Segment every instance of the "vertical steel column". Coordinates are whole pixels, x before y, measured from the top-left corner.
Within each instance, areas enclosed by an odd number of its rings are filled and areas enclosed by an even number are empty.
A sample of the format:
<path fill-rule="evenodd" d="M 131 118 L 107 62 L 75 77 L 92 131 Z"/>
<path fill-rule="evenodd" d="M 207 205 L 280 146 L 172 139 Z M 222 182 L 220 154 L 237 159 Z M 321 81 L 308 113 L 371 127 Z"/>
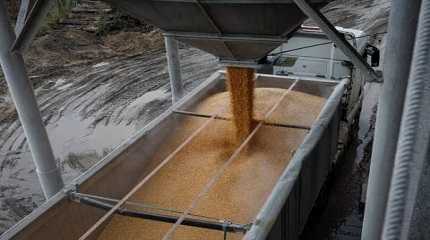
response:
<path fill-rule="evenodd" d="M 429 63 L 430 57 L 430 0 L 422 0 L 416 34 L 416 39 L 404 106 L 394 165 L 386 210 L 382 239 L 387 240 L 405 240 L 409 239 L 409 233 L 411 225 L 412 215 L 416 206 L 418 211 L 424 212 L 426 208 L 429 208 L 430 204 L 416 205 L 416 199 L 418 191 L 425 192 L 430 190 L 421 188 L 418 190 L 423 167 L 429 162 L 428 150 L 430 145 L 430 73 Z M 429 234 L 428 221 L 420 222 L 414 221 L 413 226 L 418 225 L 424 226 L 424 230 L 417 239 L 428 239 Z M 423 179 L 425 182 L 429 179 Z"/>
<path fill-rule="evenodd" d="M 393 0 L 390 14 L 386 47 L 384 60 L 384 82 L 381 94 L 379 98 L 377 117 L 370 169 L 369 179 L 366 199 L 366 204 L 362 234 L 362 240 L 372 240 L 381 239 L 382 230 L 387 203 L 389 190 L 400 127 L 407 84 L 413 52 L 414 44 L 421 1 L 417 0 L 411 1 Z"/>
<path fill-rule="evenodd" d="M 184 91 L 181 76 L 180 64 L 179 57 L 178 44 L 176 40 L 171 36 L 165 36 L 165 42 L 166 54 L 168 66 L 168 70 L 170 78 L 171 91 L 172 95 L 172 102 L 174 103 L 178 101 L 183 95 Z"/>
<path fill-rule="evenodd" d="M 35 96 L 30 82 L 27 75 L 23 58 L 19 52 L 13 53 L 9 50 L 15 39 L 15 35 L 9 21 L 5 1 L 0 1 L 0 63 L 12 97 L 16 107 L 20 121 L 23 127 L 36 167 L 37 174 L 46 198 L 49 198 L 62 189 L 63 183 L 60 172 L 57 166 L 45 128 L 40 114 Z"/>

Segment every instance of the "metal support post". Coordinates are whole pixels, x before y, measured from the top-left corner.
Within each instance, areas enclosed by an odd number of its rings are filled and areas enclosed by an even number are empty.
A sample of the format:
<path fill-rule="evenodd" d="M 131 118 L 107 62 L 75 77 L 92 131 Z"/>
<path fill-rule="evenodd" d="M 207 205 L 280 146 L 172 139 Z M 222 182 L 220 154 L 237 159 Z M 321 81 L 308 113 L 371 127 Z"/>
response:
<path fill-rule="evenodd" d="M 336 47 L 334 43 L 332 43 L 331 46 L 330 55 L 330 59 L 328 67 L 328 71 L 327 78 L 330 79 L 334 79 L 334 61 L 336 49 Z"/>
<path fill-rule="evenodd" d="M 179 59 L 178 44 L 176 40 L 173 37 L 169 36 L 165 36 L 165 42 L 166 54 L 168 66 L 168 70 L 170 78 L 171 91 L 172 95 L 172 102 L 174 103 L 178 101 L 183 95 L 184 91 L 181 76 L 180 63 Z"/>
<path fill-rule="evenodd" d="M 43 23 L 43 19 L 45 18 L 54 2 L 53 0 L 37 0 L 32 6 L 31 10 L 25 20 L 25 24 L 21 28 L 12 47 L 13 51 L 24 52 L 30 45 L 32 41 L 36 35 L 39 29 Z"/>
<path fill-rule="evenodd" d="M 412 1 L 394 0 L 392 4 L 389 22 L 384 65 L 384 82 L 381 94 L 379 98 L 378 108 L 371 162 L 362 235 L 362 240 L 372 240 L 381 239 L 383 225 L 394 162 L 398 139 L 405 96 L 408 81 L 413 50 L 421 1 L 419 0 Z"/>
<path fill-rule="evenodd" d="M 356 50 L 336 29 L 328 20 L 328 19 L 317 10 L 316 10 L 305 0 L 293 0 L 296 4 L 307 16 L 313 20 L 328 37 L 332 41 L 342 50 L 344 54 L 350 58 L 354 65 L 361 69 L 363 73 L 365 73 L 369 77 L 369 81 L 380 81 L 380 77 L 375 72 Z"/>
<path fill-rule="evenodd" d="M 22 124 L 36 167 L 36 171 L 44 193 L 47 199 L 63 188 L 63 183 L 59 169 L 56 163 L 48 137 L 39 111 L 37 102 L 30 82 L 27 75 L 22 55 L 18 52 L 13 53 L 9 50 L 15 39 L 15 35 L 9 21 L 5 1 L 0 1 L 0 63 L 10 92 L 15 104 L 21 124 Z"/>
<path fill-rule="evenodd" d="M 388 202 L 386 208 L 385 218 L 382 239 L 387 240 L 429 239 L 430 233 L 428 226 L 428 219 L 418 223 L 417 219 L 412 217 L 413 212 L 418 212 L 423 215 L 429 207 L 428 200 L 417 204 L 417 193 L 423 194 L 430 191 L 420 185 L 420 180 L 424 167 L 428 166 L 429 160 L 428 155 L 430 144 L 430 70 L 429 66 L 430 52 L 430 0 L 422 0 L 416 33 L 414 49 L 407 88 L 397 147 L 389 192 Z M 414 230 L 424 230 L 420 233 L 410 232 L 410 227 L 419 227 Z M 416 238 L 411 238 L 410 233 L 415 234 Z M 429 179 L 422 179 L 424 183 L 429 181 Z M 404 29 L 396 29 L 401 32 Z"/>

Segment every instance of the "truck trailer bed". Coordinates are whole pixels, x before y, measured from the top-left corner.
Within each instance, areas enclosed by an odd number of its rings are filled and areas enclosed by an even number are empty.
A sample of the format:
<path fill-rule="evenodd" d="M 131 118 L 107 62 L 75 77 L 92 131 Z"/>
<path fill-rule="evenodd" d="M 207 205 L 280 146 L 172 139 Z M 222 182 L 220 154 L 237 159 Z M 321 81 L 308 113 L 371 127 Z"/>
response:
<path fill-rule="evenodd" d="M 179 218 L 186 212 L 189 218 L 247 226 L 246 232 L 227 233 L 228 239 L 254 238 L 259 239 L 295 239 L 302 230 L 332 164 L 337 148 L 338 129 L 342 107 L 341 102 L 348 79 L 339 82 L 309 79 L 305 79 L 259 74 L 256 79 L 256 118 L 261 120 L 262 113 L 274 104 L 273 100 L 291 87 L 291 91 L 255 133 L 251 139 L 230 162 L 232 155 L 237 152 L 238 144 L 233 139 L 233 128 L 230 120 L 223 72 L 217 72 L 170 109 L 133 136 L 55 196 L 3 235 L 1 239 L 79 239 L 92 228 L 86 239 L 160 239 L 173 226 L 172 222 L 157 221 L 121 215 L 120 211 L 100 222 L 108 210 L 76 201 L 75 194 L 85 194 L 102 198 L 120 200 L 146 178 L 152 175 L 120 208 L 134 211 L 167 215 Z M 173 235 L 173 239 L 224 239 L 224 231 L 191 226 L 179 225 Z M 213 116 L 221 106 L 228 108 Z M 188 143 L 178 151 L 174 153 L 188 138 Z M 170 157 L 169 161 L 160 168 L 163 161 Z M 196 131 L 200 131 L 190 141 L 189 139 Z M 262 100 L 266 95 L 271 99 Z M 206 127 L 201 127 L 210 120 Z"/>

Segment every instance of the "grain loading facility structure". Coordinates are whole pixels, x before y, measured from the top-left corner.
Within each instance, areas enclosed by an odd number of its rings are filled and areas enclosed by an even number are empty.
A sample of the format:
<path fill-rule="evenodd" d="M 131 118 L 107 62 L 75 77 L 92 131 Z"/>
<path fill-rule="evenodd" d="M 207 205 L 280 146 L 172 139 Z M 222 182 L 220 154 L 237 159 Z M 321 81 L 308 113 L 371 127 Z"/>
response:
<path fill-rule="evenodd" d="M 141 189 L 153 177 L 163 179 L 163 167 L 170 161 L 174 163 L 176 156 L 188 145 L 193 146 L 193 139 L 219 124 L 226 124 L 231 116 L 212 108 L 213 104 L 201 109 L 197 105 L 224 89 L 222 73 L 216 73 L 202 85 L 145 128 L 143 132 L 126 143 L 69 187 L 67 192 L 59 193 L 49 201 L 52 205 L 38 212 L 4 235 L 14 238 L 61 236 L 65 239 L 105 238 L 109 236 L 117 236 L 118 232 L 110 232 L 118 219 L 111 214 L 124 213 L 154 220 L 155 226 L 133 227 L 145 231 L 157 228 L 161 233 L 143 235 L 151 239 L 162 238 L 164 233 L 163 223 L 174 223 L 167 234 L 174 232 L 179 223 L 194 227 L 193 231 L 184 233 L 186 238 L 204 235 L 215 239 L 232 234 L 234 238 L 297 238 L 302 230 L 323 183 L 330 170 L 337 151 L 338 130 L 343 108 L 342 98 L 350 79 L 345 79 L 340 82 L 302 78 L 277 77 L 270 75 L 258 75 L 256 82 L 257 89 L 278 88 L 281 92 L 277 99 L 270 103 L 263 98 L 261 103 L 268 106 L 269 115 L 262 111 L 258 126 L 242 145 L 226 155 L 211 168 L 199 185 L 195 174 L 203 170 L 203 166 L 199 169 L 199 162 L 210 160 L 204 158 L 186 168 L 192 170 L 179 175 L 184 180 L 174 178 L 169 187 L 176 191 L 175 182 L 185 181 L 187 175 L 198 186 L 196 191 L 183 189 L 189 196 L 183 199 L 172 193 L 174 205 L 169 205 L 171 201 L 164 199 L 150 203 L 160 209 L 176 209 L 173 215 L 171 211 L 161 215 L 153 209 L 142 211 L 121 208 L 122 203 L 130 204 L 129 197 L 145 205 L 145 199 L 134 198 Z M 122 1 L 115 3 L 128 10 L 135 10 L 140 7 L 136 15 L 160 26 L 165 30 L 167 39 L 172 38 L 185 42 L 214 54 L 224 63 L 257 67 L 258 61 L 290 36 L 306 18 L 293 2 L 213 2 L 188 2 L 152 1 L 132 3 Z M 230 182 L 220 189 L 228 188 L 220 194 L 230 197 L 234 189 L 242 196 L 244 186 L 250 196 L 245 199 L 239 198 L 237 204 L 249 201 L 237 210 L 238 205 L 227 206 L 235 201 L 218 199 L 215 193 L 215 200 L 209 202 L 209 208 L 220 208 L 225 215 L 220 215 L 208 222 L 193 218 L 197 215 L 207 217 L 214 211 L 194 213 L 194 207 L 198 206 L 195 196 L 211 195 L 211 189 L 218 181 L 223 182 L 223 174 L 240 162 L 243 154 L 254 149 L 262 141 L 264 147 L 271 139 L 260 135 L 264 132 L 269 132 L 274 130 L 281 132 L 286 131 L 291 140 L 278 140 L 286 146 L 278 146 L 276 161 L 284 160 L 271 167 L 278 171 L 264 173 L 271 164 L 255 169 L 242 169 L 239 173 L 248 175 L 249 181 Z M 239 20 L 239 25 L 256 21 L 252 24 L 227 30 L 227 26 L 216 23 L 210 15 L 228 11 Z M 32 32 L 24 26 L 12 49 L 21 49 Z M 314 106 L 314 111 L 302 111 L 312 106 L 300 105 L 307 98 L 316 98 L 321 103 Z M 181 10 L 170 18 L 162 18 L 163 12 L 173 9 L 170 4 L 177 5 Z M 266 14 L 255 19 L 256 10 L 266 9 Z M 43 226 L 55 226 L 71 226 L 70 230 L 57 227 L 47 229 Z M 307 94 L 305 98 L 289 98 L 295 94 Z M 261 186 L 256 186 L 270 176 L 272 180 Z M 316 1 L 313 7 L 321 8 L 325 3 Z M 189 127 L 189 121 L 202 122 L 205 118 L 203 125 L 193 124 Z M 193 29 L 195 21 L 204 24 L 199 28 Z M 284 15 L 275 13 L 280 9 L 290 14 Z M 216 229 L 212 236 L 205 229 Z M 188 16 L 202 17 L 197 21 Z M 201 147 L 198 143 L 195 147 L 199 153 Z M 256 159 L 261 158 L 261 152 L 257 152 Z M 164 196 L 157 191 L 151 195 Z M 287 109 L 287 113 L 277 113 L 283 109 Z M 170 143 L 161 144 L 167 139 L 171 139 Z M 266 154 L 274 155 L 270 148 Z M 168 129 L 178 129 L 174 134 Z M 130 239 L 134 235 L 122 236 Z"/>
<path fill-rule="evenodd" d="M 52 160 L 48 140 L 42 144 L 33 141 L 47 139 L 40 126 L 25 121 L 27 116 L 33 117 L 40 123 L 36 104 L 22 101 L 25 94 L 35 101 L 29 87 L 25 85 L 26 77 L 19 51 L 24 50 L 33 37 L 41 20 L 47 11 L 49 1 L 37 1 L 15 41 L 12 33 L 1 39 L 3 69 L 16 71 L 6 71 L 6 78 L 12 90 L 37 165 L 46 169 L 39 174 L 47 197 L 52 196 L 45 204 L 3 235 L 1 239 L 48 239 L 52 238 L 71 239 L 108 239 L 112 237 L 160 239 L 200 239 L 204 237 L 223 240 L 228 236 L 238 239 L 297 239 L 305 224 L 326 177 L 329 173 L 337 152 L 340 120 L 347 116 L 343 110 L 347 89 L 353 79 L 344 79 L 339 82 L 328 79 L 319 80 L 303 77 L 283 77 L 261 74 L 256 77 L 255 84 L 262 93 L 278 89 L 279 97 L 270 104 L 267 112 L 259 112 L 258 125 L 244 142 L 227 153 L 214 153 L 222 156 L 224 160 L 211 165 L 200 162 L 211 158 L 205 158 L 189 165 L 170 166 L 180 153 L 186 156 L 179 164 L 188 161 L 187 157 L 200 153 L 206 157 L 205 142 L 198 138 L 205 130 L 218 132 L 217 124 L 224 125 L 231 120 L 220 96 L 225 89 L 223 72 L 216 73 L 191 93 L 182 99 L 174 98 L 177 102 L 173 106 L 70 185 L 55 194 L 63 186 L 58 171 L 44 157 Z M 170 37 L 215 54 L 224 64 L 257 67 L 260 59 L 287 39 L 300 25 L 308 15 L 363 73 L 369 81 L 381 81 L 379 77 L 340 33 L 317 10 L 327 1 L 271 1 L 257 0 L 253 1 L 169 0 L 137 1 L 111 1 L 140 18 L 146 20 L 166 31 L 166 47 L 174 52 L 175 46 Z M 277 147 L 270 143 L 271 135 L 263 136 L 272 130 L 276 133 L 289 132 L 276 143 L 286 143 L 279 155 L 285 154 L 285 162 L 272 167 L 279 172 L 265 175 L 263 167 L 255 168 L 240 161 L 254 155 L 255 146 Z M 177 68 L 177 61 L 173 60 L 169 62 L 173 86 L 180 86 Z M 4 13 L 4 6 L 0 5 L 2 18 L 0 25 L 5 32 L 12 32 Z M 235 193 L 244 205 L 226 209 L 223 204 L 235 203 Z M 205 211 L 219 208 L 223 215 L 215 217 L 208 216 Z M 172 185 L 181 181 L 178 177 L 183 177 L 182 181 L 199 185 L 197 190 L 191 185 L 179 186 Z M 256 159 L 277 155 L 277 151 L 268 151 L 267 155 L 257 152 Z M 189 174 L 163 172 L 169 167 L 174 170 L 181 168 Z M 157 179 L 168 180 L 173 177 L 171 185 L 156 184 Z M 242 171 L 227 173 L 236 163 L 238 168 L 251 167 Z M 269 176 L 274 177 L 266 186 L 257 185 Z M 211 192 L 220 183 L 228 183 L 218 189 L 227 191 Z M 186 204 L 173 209 L 165 203 Z M 148 197 L 157 196 L 162 198 L 146 203 Z M 200 183 L 199 171 L 208 173 Z M 310 108 L 316 111 L 301 112 L 299 108 Z M 222 140 L 220 149 L 231 147 Z M 162 191 L 170 187 L 174 190 L 163 195 Z M 245 181 L 239 181 L 241 173 L 245 174 Z M 198 210 L 205 201 L 211 204 Z M 287 107 L 290 101 L 298 104 Z M 263 98 L 262 105 L 269 103 Z M 122 218 L 140 219 L 130 221 Z M 124 234 L 121 229 L 129 229 Z"/>

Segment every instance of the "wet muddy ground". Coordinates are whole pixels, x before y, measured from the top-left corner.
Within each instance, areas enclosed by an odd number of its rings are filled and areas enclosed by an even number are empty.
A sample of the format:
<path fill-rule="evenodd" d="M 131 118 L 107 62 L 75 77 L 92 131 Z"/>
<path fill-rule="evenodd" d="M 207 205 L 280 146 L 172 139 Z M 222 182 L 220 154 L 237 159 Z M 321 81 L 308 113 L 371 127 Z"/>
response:
<path fill-rule="evenodd" d="M 118 35 L 103 42 L 96 42 L 90 33 L 79 31 L 68 26 L 68 30 L 57 30 L 62 42 L 67 43 L 74 39 L 81 39 L 72 48 L 70 56 L 54 55 L 42 55 L 46 52 L 62 52 L 62 48 L 52 49 L 52 44 L 43 45 L 43 41 L 34 48 L 33 56 L 27 59 L 35 89 L 55 155 L 61 167 L 65 181 L 69 182 L 103 157 L 120 143 L 170 106 L 170 92 L 164 51 L 160 46 L 161 39 L 157 36 L 145 37 L 136 32 Z M 44 201 L 22 128 L 16 118 L 11 100 L 4 89 L 0 98 L 0 108 L 3 113 L 0 117 L 0 233 L 30 212 Z M 372 33 L 385 31 L 390 0 L 338 0 L 329 4 L 324 11 L 331 20 L 339 26 L 357 28 Z M 215 57 L 193 48 L 184 47 L 180 50 L 183 77 L 187 89 L 192 89 L 218 68 Z M 328 239 L 337 239 L 336 232 L 348 227 L 349 220 L 355 222 L 360 216 L 355 207 L 349 205 L 343 214 L 332 219 L 332 223 L 329 227 Z M 360 173 L 355 150 L 365 149 L 361 137 L 351 150 L 349 162 L 345 163 L 352 175 Z M 145 49 L 134 49 L 132 42 L 129 47 L 118 52 L 114 49 L 118 43 L 137 36 L 145 42 Z M 365 136 L 372 123 L 370 119 L 374 114 L 371 110 L 360 122 L 360 131 L 364 131 L 361 136 Z M 354 191 L 351 201 L 358 201 Z M 61 67 L 51 63 L 61 61 Z M 374 102 L 369 105 L 373 109 Z"/>

